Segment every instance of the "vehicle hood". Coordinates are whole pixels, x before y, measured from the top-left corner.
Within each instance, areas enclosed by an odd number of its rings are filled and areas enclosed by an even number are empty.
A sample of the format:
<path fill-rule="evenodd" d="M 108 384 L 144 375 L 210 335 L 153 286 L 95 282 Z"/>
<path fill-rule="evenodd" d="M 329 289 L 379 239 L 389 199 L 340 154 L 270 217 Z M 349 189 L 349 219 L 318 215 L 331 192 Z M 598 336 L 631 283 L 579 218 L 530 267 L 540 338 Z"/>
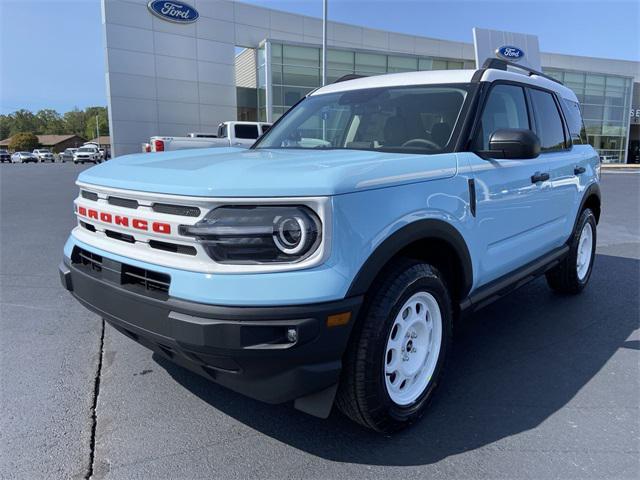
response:
<path fill-rule="evenodd" d="M 456 174 L 457 162 L 455 153 L 432 155 L 405 154 L 350 150 L 259 149 L 253 150 L 238 148 L 211 148 L 157 153 L 145 153 L 123 156 L 101 164 L 82 172 L 78 178 L 79 182 L 108 187 L 148 192 L 182 195 L 216 197 L 261 197 L 316 196 L 333 195 L 389 186 L 450 177 Z"/>

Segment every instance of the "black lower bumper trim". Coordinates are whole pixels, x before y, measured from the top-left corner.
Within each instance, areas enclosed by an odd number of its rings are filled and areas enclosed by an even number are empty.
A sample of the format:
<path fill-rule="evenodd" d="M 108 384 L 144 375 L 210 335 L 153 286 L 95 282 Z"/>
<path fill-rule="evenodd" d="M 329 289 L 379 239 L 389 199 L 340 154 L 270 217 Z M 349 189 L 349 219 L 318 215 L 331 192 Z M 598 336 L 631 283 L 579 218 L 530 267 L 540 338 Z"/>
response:
<path fill-rule="evenodd" d="M 330 388 L 338 382 L 342 358 L 352 326 L 357 317 L 362 298 L 356 297 L 334 302 L 280 307 L 234 307 L 209 305 L 172 298 L 162 299 L 150 297 L 88 274 L 72 265 L 61 264 L 60 275 L 64 287 L 87 308 L 101 316 L 122 333 L 176 363 L 229 388 L 256 399 L 270 403 L 289 402 Z M 345 325 L 327 328 L 328 315 L 351 312 L 351 321 Z"/>

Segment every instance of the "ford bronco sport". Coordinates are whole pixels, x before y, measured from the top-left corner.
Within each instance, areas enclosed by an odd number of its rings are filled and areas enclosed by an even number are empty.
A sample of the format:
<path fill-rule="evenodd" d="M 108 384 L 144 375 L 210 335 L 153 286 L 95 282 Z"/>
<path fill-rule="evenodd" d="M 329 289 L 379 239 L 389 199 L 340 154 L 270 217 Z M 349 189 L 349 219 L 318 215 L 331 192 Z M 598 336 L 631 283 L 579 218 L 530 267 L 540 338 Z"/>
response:
<path fill-rule="evenodd" d="M 80 173 L 75 210 L 78 222 L 66 244 L 60 269 L 63 285 L 83 304 L 127 336 L 167 358 L 229 388 L 265 402 L 288 403 L 305 412 L 325 418 L 334 404 L 350 418 L 369 428 L 389 433 L 415 421 L 423 414 L 443 374 L 455 321 L 544 273 L 553 291 L 576 295 L 587 285 L 592 271 L 600 206 L 598 154 L 586 142 L 577 98 L 573 92 L 544 74 L 493 59 L 477 70 L 411 72 L 340 81 L 309 93 L 249 149 L 222 148 L 124 156 Z"/>

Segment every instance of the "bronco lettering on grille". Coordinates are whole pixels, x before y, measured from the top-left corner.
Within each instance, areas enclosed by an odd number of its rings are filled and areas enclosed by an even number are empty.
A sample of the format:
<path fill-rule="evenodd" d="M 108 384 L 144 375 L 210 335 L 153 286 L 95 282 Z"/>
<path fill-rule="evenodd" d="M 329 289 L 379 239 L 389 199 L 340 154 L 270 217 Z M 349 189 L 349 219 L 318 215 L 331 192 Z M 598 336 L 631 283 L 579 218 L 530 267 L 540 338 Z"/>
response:
<path fill-rule="evenodd" d="M 118 226 L 129 227 L 131 224 L 131 228 L 143 231 L 152 231 L 161 234 L 171 234 L 171 226 L 169 223 L 161 222 L 152 222 L 142 219 L 112 214 L 107 212 L 103 212 L 82 206 L 78 206 L 77 211 L 79 215 L 89 219 L 99 220 L 104 223 L 114 224 Z"/>

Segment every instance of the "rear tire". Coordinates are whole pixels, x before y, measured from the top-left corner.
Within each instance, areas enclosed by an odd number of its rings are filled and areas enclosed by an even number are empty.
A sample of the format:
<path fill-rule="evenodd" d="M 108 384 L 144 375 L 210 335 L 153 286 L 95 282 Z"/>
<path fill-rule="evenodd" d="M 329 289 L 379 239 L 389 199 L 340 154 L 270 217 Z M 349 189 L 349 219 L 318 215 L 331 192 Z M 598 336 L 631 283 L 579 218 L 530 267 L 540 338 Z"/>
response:
<path fill-rule="evenodd" d="M 590 278 L 595 257 L 596 241 L 596 219 L 591 209 L 587 208 L 581 213 L 574 232 L 569 242 L 570 250 L 561 263 L 546 273 L 547 282 L 550 288 L 558 293 L 573 294 L 580 293 L 586 286 Z"/>
<path fill-rule="evenodd" d="M 399 430 L 413 423 L 423 416 L 439 382 L 450 347 L 452 330 L 452 314 L 450 297 L 440 273 L 431 265 L 417 261 L 404 259 L 385 272 L 371 289 L 363 306 L 363 314 L 355 328 L 345 356 L 341 380 L 336 401 L 337 407 L 347 416 L 359 424 L 377 431 L 387 433 Z"/>

